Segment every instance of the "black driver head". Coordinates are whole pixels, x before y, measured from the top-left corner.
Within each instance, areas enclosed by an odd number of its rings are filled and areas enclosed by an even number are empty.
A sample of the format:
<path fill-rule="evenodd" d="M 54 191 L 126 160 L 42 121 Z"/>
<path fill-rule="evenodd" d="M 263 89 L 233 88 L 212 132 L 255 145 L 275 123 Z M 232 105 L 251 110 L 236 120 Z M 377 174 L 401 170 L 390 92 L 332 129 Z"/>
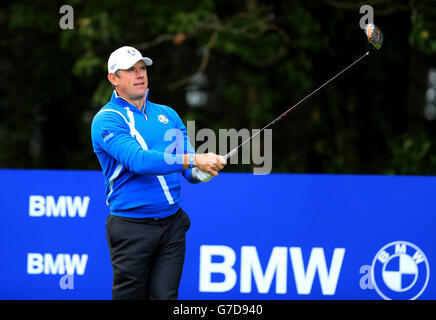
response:
<path fill-rule="evenodd" d="M 373 47 L 377 49 L 377 50 L 381 48 L 384 39 L 383 34 L 379 28 L 373 24 L 368 24 L 365 29 L 365 33 L 369 43 L 372 44 Z"/>

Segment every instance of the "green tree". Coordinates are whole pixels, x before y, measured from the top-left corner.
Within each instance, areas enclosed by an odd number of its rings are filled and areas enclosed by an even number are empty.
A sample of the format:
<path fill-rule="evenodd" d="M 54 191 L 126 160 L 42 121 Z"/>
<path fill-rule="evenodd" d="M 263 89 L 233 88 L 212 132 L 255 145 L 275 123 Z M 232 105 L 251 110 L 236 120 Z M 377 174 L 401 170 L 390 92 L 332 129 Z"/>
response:
<path fill-rule="evenodd" d="M 207 127 L 217 131 L 221 128 L 260 128 L 364 53 L 366 49 L 363 32 L 359 27 L 359 1 L 285 1 L 270 3 L 266 1 L 249 0 L 237 2 L 212 0 L 204 1 L 153 1 L 130 2 L 111 0 L 105 2 L 76 0 L 69 3 L 74 9 L 74 30 L 59 29 L 60 3 L 53 1 L 32 2 L 21 0 L 4 5 L 0 10 L 1 44 L 2 94 L 0 98 L 0 166 L 16 168 L 45 168 L 98 169 L 99 165 L 93 152 L 90 140 L 90 124 L 94 115 L 109 99 L 112 89 L 107 80 L 107 59 L 110 52 L 123 45 L 134 45 L 156 62 L 148 69 L 150 81 L 150 100 L 169 105 L 176 109 L 185 121 L 195 120 L 197 129 Z M 436 46 L 435 1 L 409 1 L 375 0 L 368 3 L 374 7 L 375 23 L 383 30 L 385 37 L 384 47 L 315 95 L 273 128 L 273 172 L 306 172 L 387 174 L 435 174 L 435 122 L 424 114 L 430 69 L 434 67 Z M 188 103 L 187 94 L 194 91 L 206 98 L 196 104 Z M 227 171 L 251 171 L 250 165 L 227 166 Z"/>

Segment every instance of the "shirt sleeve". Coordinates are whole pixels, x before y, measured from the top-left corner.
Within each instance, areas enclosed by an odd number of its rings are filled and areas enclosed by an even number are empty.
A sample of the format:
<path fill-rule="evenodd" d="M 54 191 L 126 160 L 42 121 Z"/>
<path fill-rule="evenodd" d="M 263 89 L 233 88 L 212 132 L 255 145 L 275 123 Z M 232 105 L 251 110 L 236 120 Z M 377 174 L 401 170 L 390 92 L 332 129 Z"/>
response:
<path fill-rule="evenodd" d="M 193 153 L 195 154 L 196 153 L 192 145 L 191 144 L 188 136 L 186 127 L 178 114 L 172 108 L 171 110 L 173 119 L 176 122 L 177 128 L 182 134 L 184 139 L 180 139 L 183 143 L 182 149 L 185 154 Z M 193 178 L 192 175 L 192 168 L 190 168 L 182 170 L 182 174 L 187 181 L 194 184 L 199 182 L 199 181 Z"/>
<path fill-rule="evenodd" d="M 130 171 L 139 174 L 148 174 L 161 175 L 175 172 L 179 172 L 183 170 L 183 155 L 178 155 L 168 154 L 152 150 L 144 150 L 136 140 L 135 138 L 131 136 L 129 127 L 123 120 L 122 116 L 114 112 L 105 112 L 96 115 L 92 123 L 91 130 L 91 135 L 95 153 L 105 152 L 115 159 Z"/>

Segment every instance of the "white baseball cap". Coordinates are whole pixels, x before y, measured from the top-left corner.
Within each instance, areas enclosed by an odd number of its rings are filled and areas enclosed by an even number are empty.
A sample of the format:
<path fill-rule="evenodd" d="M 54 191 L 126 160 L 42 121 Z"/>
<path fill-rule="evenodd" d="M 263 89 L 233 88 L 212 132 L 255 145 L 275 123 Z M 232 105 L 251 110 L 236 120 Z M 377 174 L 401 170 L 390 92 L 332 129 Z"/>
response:
<path fill-rule="evenodd" d="M 131 67 L 137 62 L 141 60 L 144 61 L 145 65 L 148 66 L 152 65 L 153 61 L 147 57 L 143 57 L 141 53 L 136 49 L 132 47 L 128 46 L 124 46 L 112 52 L 108 60 L 108 73 L 113 73 L 120 69 L 125 70 Z"/>

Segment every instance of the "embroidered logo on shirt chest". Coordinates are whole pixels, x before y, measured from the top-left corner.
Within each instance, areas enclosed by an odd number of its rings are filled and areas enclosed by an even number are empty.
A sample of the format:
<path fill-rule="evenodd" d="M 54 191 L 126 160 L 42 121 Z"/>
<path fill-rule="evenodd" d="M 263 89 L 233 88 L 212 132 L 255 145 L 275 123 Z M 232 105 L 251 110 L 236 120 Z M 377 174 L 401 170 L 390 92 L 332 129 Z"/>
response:
<path fill-rule="evenodd" d="M 158 117 L 159 121 L 165 124 L 169 123 L 168 122 L 168 118 L 164 115 L 159 115 Z"/>

